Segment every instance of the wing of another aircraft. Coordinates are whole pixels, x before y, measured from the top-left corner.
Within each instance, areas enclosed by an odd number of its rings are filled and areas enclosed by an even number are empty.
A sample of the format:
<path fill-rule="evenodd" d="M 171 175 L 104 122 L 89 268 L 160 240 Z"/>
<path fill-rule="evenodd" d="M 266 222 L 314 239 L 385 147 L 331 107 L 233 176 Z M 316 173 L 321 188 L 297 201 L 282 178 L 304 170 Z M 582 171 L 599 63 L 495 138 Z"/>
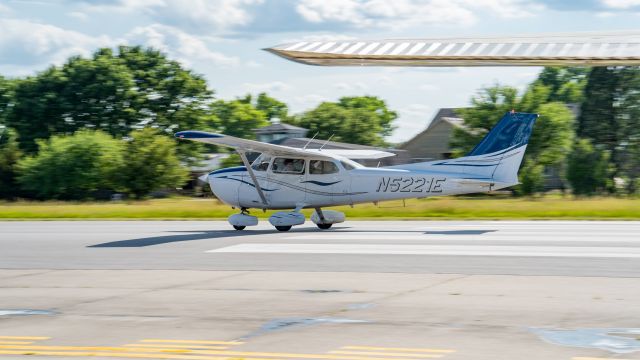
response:
<path fill-rule="evenodd" d="M 329 66 L 502 66 L 508 65 L 521 66 L 573 65 L 582 66 L 601 66 L 634 65 L 640 64 L 640 31 L 621 31 L 605 33 L 541 34 L 499 37 L 478 37 L 372 40 L 303 41 L 275 46 L 265 50 L 290 60 L 305 64 Z"/>
<path fill-rule="evenodd" d="M 183 131 L 175 134 L 177 138 L 218 145 L 222 145 L 247 152 L 254 152 L 265 153 L 274 156 L 288 156 L 333 158 L 337 156 L 345 157 L 351 159 L 378 159 L 396 155 L 392 153 L 378 150 L 353 150 L 331 149 L 302 149 L 267 143 L 220 134 L 211 133 L 200 131 Z"/>

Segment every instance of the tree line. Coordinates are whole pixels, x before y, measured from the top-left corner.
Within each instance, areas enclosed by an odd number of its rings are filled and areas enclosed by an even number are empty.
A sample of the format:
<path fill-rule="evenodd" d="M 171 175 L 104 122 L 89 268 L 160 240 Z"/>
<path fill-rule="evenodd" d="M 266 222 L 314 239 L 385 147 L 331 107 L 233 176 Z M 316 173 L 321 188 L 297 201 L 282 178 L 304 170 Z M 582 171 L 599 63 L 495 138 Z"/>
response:
<path fill-rule="evenodd" d="M 397 115 L 382 99 L 372 96 L 343 97 L 334 102 L 323 102 L 314 108 L 299 114 L 290 114 L 286 104 L 264 93 L 227 100 L 217 99 L 204 78 L 152 48 L 121 46 L 116 49 L 100 48 L 90 58 L 72 57 L 61 66 L 52 66 L 34 75 L 21 78 L 0 78 L 0 198 L 67 199 L 99 198 L 114 192 L 120 192 L 139 199 L 157 190 L 183 187 L 188 177 L 188 167 L 199 163 L 205 153 L 228 150 L 191 142 L 176 142 L 173 136 L 177 131 L 192 129 L 223 133 L 244 138 L 254 138 L 253 129 L 268 125 L 273 119 L 310 129 L 310 134 L 343 142 L 377 146 L 389 146 L 384 139 L 392 133 Z M 496 85 L 481 89 L 471 100 L 471 106 L 458 111 L 464 120 L 464 126 L 455 130 L 450 144 L 459 156 L 467 152 L 490 130 L 501 115 L 511 110 L 540 113 L 520 173 L 521 184 L 514 190 L 520 194 L 533 194 L 543 191 L 545 172 L 554 171 L 559 174 L 563 184 L 577 195 L 610 194 L 637 194 L 640 186 L 640 69 L 636 67 L 557 68 L 547 66 L 523 92 L 508 86 Z"/>
<path fill-rule="evenodd" d="M 274 118 L 308 128 L 321 139 L 334 135 L 333 140 L 362 144 L 385 145 L 384 137 L 391 133 L 397 114 L 388 109 L 384 100 L 370 96 L 341 98 L 338 102 L 326 102 L 306 112 L 290 115 L 286 104 L 263 93 L 254 96 L 250 95 L 227 101 L 215 98 L 215 91 L 209 87 L 204 78 L 152 48 L 121 46 L 116 49 L 105 48 L 97 50 L 90 58 L 72 57 L 60 66 L 52 66 L 35 75 L 22 78 L 8 78 L 0 76 L 0 198 L 67 199 L 99 198 L 117 191 L 140 199 L 157 190 L 182 187 L 188 178 L 188 167 L 199 163 L 207 152 L 227 150 L 188 141 L 176 142 L 172 135 L 179 131 L 193 129 L 222 133 L 245 138 L 254 138 L 254 129 L 266 125 Z"/>
<path fill-rule="evenodd" d="M 545 170 L 553 170 L 558 173 L 563 184 L 576 195 L 590 195 L 607 194 L 626 195 L 637 194 L 640 189 L 640 67 L 610 67 L 572 68 L 546 67 L 524 92 L 520 93 L 513 87 L 497 85 L 481 89 L 472 99 L 472 107 L 459 110 L 466 126 L 455 129 L 451 143 L 457 154 L 463 154 L 472 148 L 493 126 L 502 114 L 513 109 L 524 112 L 531 112 L 541 114 L 535 126 L 520 172 L 520 185 L 515 188 L 516 193 L 530 195 L 544 191 Z"/>

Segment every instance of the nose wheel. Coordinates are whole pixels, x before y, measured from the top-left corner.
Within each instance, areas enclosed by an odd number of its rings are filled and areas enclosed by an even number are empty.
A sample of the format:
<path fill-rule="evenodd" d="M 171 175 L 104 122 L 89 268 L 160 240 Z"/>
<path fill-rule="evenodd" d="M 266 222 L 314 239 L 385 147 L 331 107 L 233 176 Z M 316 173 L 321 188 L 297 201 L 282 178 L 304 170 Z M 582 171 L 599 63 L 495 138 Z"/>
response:
<path fill-rule="evenodd" d="M 242 208 L 240 213 L 238 214 L 231 215 L 228 220 L 235 230 L 244 230 L 248 226 L 254 226 L 258 224 L 258 218 L 249 214 L 248 210 L 246 208 Z"/>
<path fill-rule="evenodd" d="M 275 226 L 275 228 L 279 231 L 286 232 L 284 231 L 288 231 L 293 227 L 291 226 Z"/>
<path fill-rule="evenodd" d="M 316 224 L 319 229 L 326 230 L 331 228 L 333 224 L 329 223 L 330 224 L 321 223 L 317 223 L 319 224 Z"/>

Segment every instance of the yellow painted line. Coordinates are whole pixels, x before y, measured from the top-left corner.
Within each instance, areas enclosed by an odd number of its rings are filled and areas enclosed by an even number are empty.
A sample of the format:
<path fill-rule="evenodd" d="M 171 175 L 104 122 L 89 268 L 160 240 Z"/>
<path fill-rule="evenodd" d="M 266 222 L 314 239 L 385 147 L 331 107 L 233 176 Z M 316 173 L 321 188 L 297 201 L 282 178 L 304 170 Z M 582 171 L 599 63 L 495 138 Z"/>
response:
<path fill-rule="evenodd" d="M 26 341 L 6 341 L 0 340 L 0 345 L 20 345 L 31 344 L 34 342 Z"/>
<path fill-rule="evenodd" d="M 438 358 L 444 355 L 438 354 L 430 354 L 426 353 L 422 354 L 418 353 L 400 353 L 378 352 L 356 351 L 331 351 L 328 353 L 335 354 L 358 355 L 380 356 L 385 357 L 400 357 L 423 358 Z"/>
<path fill-rule="evenodd" d="M 224 341 L 202 340 L 184 340 L 162 339 L 144 339 L 139 342 L 150 343 L 173 343 L 196 344 L 210 344 L 231 345 L 239 345 L 244 344 L 244 342 L 230 341 Z"/>
<path fill-rule="evenodd" d="M 26 346 L 10 345 L 0 345 L 0 349 L 17 350 L 19 349 L 25 352 L 33 351 L 110 351 L 124 353 L 146 352 L 150 353 L 167 352 L 172 352 L 188 354 L 208 355 L 212 355 L 224 357 L 256 357 L 310 359 L 350 360 L 386 360 L 386 359 L 378 357 L 314 354 L 279 353 L 261 352 L 218 351 L 212 350 L 173 349 L 169 347 L 164 349 L 150 348 L 116 347 L 78 346 L 48 346 L 30 345 Z"/>
<path fill-rule="evenodd" d="M 382 347 L 360 346 L 344 346 L 340 349 L 357 350 L 363 350 L 386 351 L 390 351 L 413 352 L 425 352 L 448 353 L 452 353 L 456 350 L 446 349 L 421 348 L 413 348 L 391 347 Z"/>
<path fill-rule="evenodd" d="M 46 337 L 28 336 L 0 336 L 0 339 L 17 340 L 46 340 L 50 339 L 50 337 Z"/>
<path fill-rule="evenodd" d="M 165 359 L 181 359 L 204 360 L 216 360 L 235 359 L 230 357 L 201 356 L 193 355 L 156 354 L 115 353 L 113 352 L 79 352 L 57 351 L 50 351 L 8 350 L 0 350 L 0 355 L 19 355 L 42 356 L 53 356 L 76 357 L 104 357 L 127 358 Z M 244 358 L 241 360 L 274 360 L 272 359 Z"/>
<path fill-rule="evenodd" d="M 215 346 L 199 345 L 193 344 L 195 345 L 163 344 L 127 344 L 123 347 L 152 347 L 150 348 L 159 347 L 164 348 L 168 347 L 173 348 L 182 348 L 195 349 L 216 350 L 223 350 L 229 348 L 225 346 Z"/>

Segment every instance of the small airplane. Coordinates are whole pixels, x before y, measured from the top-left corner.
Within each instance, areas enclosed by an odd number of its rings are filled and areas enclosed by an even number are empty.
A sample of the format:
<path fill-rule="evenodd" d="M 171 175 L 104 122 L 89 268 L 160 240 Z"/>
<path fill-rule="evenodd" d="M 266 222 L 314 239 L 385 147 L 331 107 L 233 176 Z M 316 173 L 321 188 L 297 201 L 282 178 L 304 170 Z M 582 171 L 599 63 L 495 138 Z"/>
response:
<path fill-rule="evenodd" d="M 232 147 L 238 152 L 245 166 L 220 169 L 207 174 L 206 179 L 216 197 L 225 203 L 240 209 L 240 213 L 232 215 L 228 218 L 229 223 L 238 231 L 258 224 L 258 218 L 249 214 L 249 208 L 262 209 L 291 210 L 277 212 L 270 216 L 269 221 L 278 231 L 286 231 L 305 222 L 305 216 L 300 211 L 305 208 L 315 208 L 310 220 L 321 229 L 328 229 L 334 224 L 344 222 L 346 214 L 325 207 L 392 200 L 484 192 L 501 189 L 518 184 L 518 171 L 521 163 L 538 114 L 511 112 L 507 113 L 468 155 L 454 159 L 414 163 L 374 168 L 361 165 L 352 159 L 374 159 L 395 155 L 387 152 L 374 150 L 347 150 L 295 148 L 200 131 L 183 131 L 175 134 L 176 138 Z M 246 152 L 262 153 L 253 163 L 249 164 Z"/>

